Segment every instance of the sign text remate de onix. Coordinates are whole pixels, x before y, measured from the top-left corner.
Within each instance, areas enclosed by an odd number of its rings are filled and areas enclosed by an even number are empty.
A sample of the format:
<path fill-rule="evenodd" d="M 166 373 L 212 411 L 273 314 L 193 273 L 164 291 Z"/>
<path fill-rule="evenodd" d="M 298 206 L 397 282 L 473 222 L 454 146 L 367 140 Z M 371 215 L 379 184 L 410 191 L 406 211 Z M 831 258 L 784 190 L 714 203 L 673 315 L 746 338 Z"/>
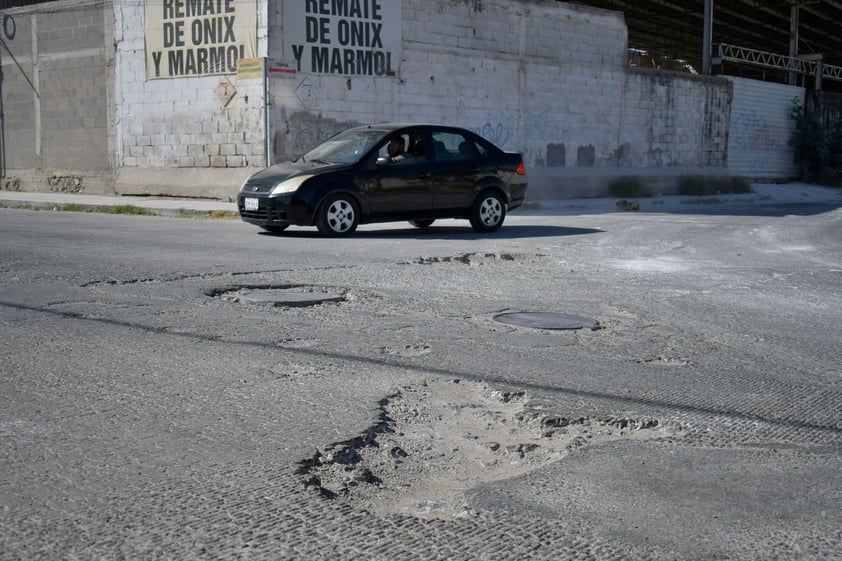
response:
<path fill-rule="evenodd" d="M 284 26 L 284 52 L 292 55 L 297 71 L 318 74 L 334 74 L 354 76 L 396 76 L 401 53 L 401 2 L 392 0 L 284 0 L 283 10 Z"/>
<path fill-rule="evenodd" d="M 256 49 L 255 44 L 256 6 L 254 0 L 146 0 L 145 11 L 147 78 L 154 79 L 237 73 L 237 60 L 253 57 Z"/>

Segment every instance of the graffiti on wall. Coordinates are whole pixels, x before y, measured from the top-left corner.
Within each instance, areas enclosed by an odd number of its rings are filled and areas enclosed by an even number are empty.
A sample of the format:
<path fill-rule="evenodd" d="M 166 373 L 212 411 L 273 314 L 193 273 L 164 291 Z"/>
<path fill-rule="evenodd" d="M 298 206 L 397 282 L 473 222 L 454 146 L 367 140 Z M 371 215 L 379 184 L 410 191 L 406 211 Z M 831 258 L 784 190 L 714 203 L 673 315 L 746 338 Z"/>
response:
<path fill-rule="evenodd" d="M 749 149 L 772 152 L 786 152 L 788 148 L 787 139 L 782 137 L 780 130 L 769 123 L 765 117 L 756 110 L 741 111 L 734 120 L 731 131 L 734 136 L 734 147 L 742 149 Z"/>
<path fill-rule="evenodd" d="M 341 122 L 335 120 L 320 118 L 305 112 L 294 113 L 288 116 L 285 110 L 281 113 L 280 127 L 274 132 L 272 149 L 273 161 L 287 161 L 298 157 L 343 130 L 359 125 L 359 123 Z"/>
<path fill-rule="evenodd" d="M 506 145 L 513 136 L 510 130 L 504 124 L 499 122 L 495 124 L 488 122 L 478 127 L 468 127 L 469 130 L 479 135 L 500 147 L 505 147 Z"/>
<path fill-rule="evenodd" d="M 742 162 L 740 167 L 742 172 L 759 173 L 766 171 L 783 160 L 788 162 L 791 158 L 787 132 L 769 122 L 763 114 L 754 109 L 749 109 L 738 112 L 732 122 L 730 147 L 731 157 Z"/>

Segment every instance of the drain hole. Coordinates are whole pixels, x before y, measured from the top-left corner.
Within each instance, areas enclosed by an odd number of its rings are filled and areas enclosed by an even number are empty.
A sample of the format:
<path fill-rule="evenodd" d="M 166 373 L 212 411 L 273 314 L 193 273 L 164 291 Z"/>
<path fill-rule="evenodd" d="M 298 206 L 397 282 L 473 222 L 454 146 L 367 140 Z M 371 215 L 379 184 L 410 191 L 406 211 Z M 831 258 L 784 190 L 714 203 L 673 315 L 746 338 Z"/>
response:
<path fill-rule="evenodd" d="M 500 314 L 494 317 L 494 320 L 502 323 L 524 327 L 552 330 L 572 330 L 585 329 L 596 330 L 600 329 L 599 321 L 582 316 L 570 314 L 550 312 L 518 312 L 516 313 L 510 313 Z"/>
<path fill-rule="evenodd" d="M 302 307 L 313 306 L 333 302 L 341 302 L 346 300 L 346 293 L 322 287 L 303 285 L 246 285 L 211 289 L 204 292 L 207 296 L 237 303 L 275 307 Z"/>

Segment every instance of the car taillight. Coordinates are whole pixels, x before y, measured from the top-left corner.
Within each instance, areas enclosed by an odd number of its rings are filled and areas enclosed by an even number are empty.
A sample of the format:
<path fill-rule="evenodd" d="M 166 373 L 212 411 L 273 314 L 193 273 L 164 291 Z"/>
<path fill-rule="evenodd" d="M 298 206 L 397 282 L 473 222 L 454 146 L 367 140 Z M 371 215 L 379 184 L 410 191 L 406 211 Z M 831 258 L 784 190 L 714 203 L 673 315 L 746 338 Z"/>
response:
<path fill-rule="evenodd" d="M 516 169 L 516 174 L 521 175 L 526 175 L 526 169 L 524 164 L 522 160 L 519 164 Z"/>

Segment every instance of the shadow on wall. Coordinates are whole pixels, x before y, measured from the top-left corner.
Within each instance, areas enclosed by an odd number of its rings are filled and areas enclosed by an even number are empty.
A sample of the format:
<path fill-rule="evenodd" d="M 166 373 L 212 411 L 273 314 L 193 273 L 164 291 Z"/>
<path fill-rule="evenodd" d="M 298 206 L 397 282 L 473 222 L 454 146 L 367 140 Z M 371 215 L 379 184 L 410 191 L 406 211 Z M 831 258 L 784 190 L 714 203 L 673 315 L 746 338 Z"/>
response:
<path fill-rule="evenodd" d="M 0 35 L 0 178 L 6 177 L 6 153 L 5 130 L 5 113 L 3 101 L 4 97 L 3 85 L 4 79 L 2 63 L 4 52 L 10 52 L 5 42 L 5 38 Z M 8 20 L 14 21 L 11 16 L 3 15 L 3 23 L 4 35 L 8 37 L 6 30 Z"/>
<path fill-rule="evenodd" d="M 20 64 L 15 58 L 8 46 L 6 41 L 13 41 L 17 33 L 16 23 L 14 17 L 10 15 L 3 15 L 2 24 L 2 33 L 0 33 L 0 177 L 5 177 L 7 169 L 6 138 L 5 121 L 4 92 L 3 88 L 4 80 L 3 66 L 2 65 L 3 56 L 9 56 L 37 97 L 40 97 L 38 91 L 33 83 Z"/>

